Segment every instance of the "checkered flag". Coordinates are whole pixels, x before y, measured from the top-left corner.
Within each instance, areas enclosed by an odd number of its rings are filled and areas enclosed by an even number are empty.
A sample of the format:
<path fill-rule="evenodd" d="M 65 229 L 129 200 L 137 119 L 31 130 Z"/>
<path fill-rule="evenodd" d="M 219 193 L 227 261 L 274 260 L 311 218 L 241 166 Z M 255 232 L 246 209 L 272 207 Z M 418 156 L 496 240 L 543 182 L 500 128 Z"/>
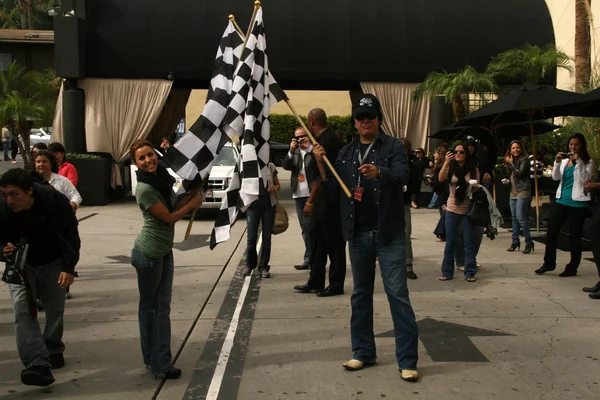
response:
<path fill-rule="evenodd" d="M 245 211 L 258 197 L 261 185 L 266 188 L 268 171 L 270 130 L 269 116 L 271 106 L 287 98 L 269 71 L 262 10 L 259 8 L 247 45 L 243 60 L 236 70 L 230 101 L 224 120 L 224 130 L 230 136 L 237 134 L 241 139 L 241 155 L 232 180 L 227 190 L 226 196 L 217 217 L 211 237 L 211 249 L 219 243 L 229 239 L 231 227 L 235 222 L 239 211 Z"/>
<path fill-rule="evenodd" d="M 231 138 L 221 128 L 230 102 L 234 73 L 243 47 L 244 41 L 235 28 L 234 24 L 230 21 L 222 37 L 215 61 L 212 78 L 203 113 L 190 129 L 169 151 L 165 157 L 165 161 L 170 165 L 174 172 L 184 180 L 181 192 L 190 190 L 208 177 L 215 159 L 223 147 Z"/>

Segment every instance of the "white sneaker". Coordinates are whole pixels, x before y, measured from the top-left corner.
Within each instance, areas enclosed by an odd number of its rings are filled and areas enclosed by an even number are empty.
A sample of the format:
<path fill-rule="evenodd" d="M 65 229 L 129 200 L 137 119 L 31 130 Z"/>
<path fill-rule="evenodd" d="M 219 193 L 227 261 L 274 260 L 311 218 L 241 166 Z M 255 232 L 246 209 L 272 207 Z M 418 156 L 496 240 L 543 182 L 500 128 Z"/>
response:
<path fill-rule="evenodd" d="M 477 269 L 482 269 L 482 265 L 478 263 L 476 263 Z"/>
<path fill-rule="evenodd" d="M 464 271 L 464 266 L 457 266 L 457 269 L 461 271 Z"/>

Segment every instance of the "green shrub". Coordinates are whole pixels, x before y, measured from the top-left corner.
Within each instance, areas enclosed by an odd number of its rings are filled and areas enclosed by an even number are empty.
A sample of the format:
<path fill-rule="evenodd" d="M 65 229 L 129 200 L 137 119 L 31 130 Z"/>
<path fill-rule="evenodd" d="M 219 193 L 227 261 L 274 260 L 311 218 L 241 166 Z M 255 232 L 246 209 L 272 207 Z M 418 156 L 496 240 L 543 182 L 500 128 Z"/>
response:
<path fill-rule="evenodd" d="M 295 129 L 301 125 L 299 123 L 294 115 L 284 114 L 270 114 L 271 135 L 271 139 L 278 142 L 289 143 L 294 135 Z M 354 135 L 356 132 L 355 128 L 350 124 L 352 120 L 350 115 L 346 116 L 328 116 L 328 122 L 329 126 L 340 138 L 345 143 L 345 137 L 349 134 Z M 306 117 L 302 116 L 303 122 L 307 125 L 307 121 Z"/>

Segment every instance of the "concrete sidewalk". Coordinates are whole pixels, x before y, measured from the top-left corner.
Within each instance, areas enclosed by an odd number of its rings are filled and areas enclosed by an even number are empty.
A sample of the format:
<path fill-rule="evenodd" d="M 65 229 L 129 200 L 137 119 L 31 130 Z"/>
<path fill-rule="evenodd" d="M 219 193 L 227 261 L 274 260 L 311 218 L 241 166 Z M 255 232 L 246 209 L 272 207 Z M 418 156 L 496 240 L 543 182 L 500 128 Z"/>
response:
<path fill-rule="evenodd" d="M 457 273 L 455 281 L 438 282 L 444 243 L 436 243 L 432 231 L 437 221 L 438 212 L 424 209 L 413 210 L 413 243 L 418 280 L 409 282 L 411 298 L 420 325 L 420 382 L 412 384 L 401 381 L 396 367 L 389 309 L 380 279 L 376 279 L 375 320 L 379 360 L 377 366 L 354 373 L 345 372 L 340 365 L 352 356 L 349 336 L 351 277 L 349 268 L 344 296 L 325 298 L 293 292 L 293 285 L 305 283 L 309 272 L 294 270 L 293 265 L 301 262 L 303 246 L 289 190 L 279 194 L 290 215 L 290 227 L 283 235 L 273 236 L 272 279 L 242 279 L 239 275 L 245 248 L 245 222 L 241 219 L 234 228 L 231 240 L 210 251 L 206 245 L 213 218 L 195 222 L 192 241 L 175 245 L 176 271 L 172 305 L 173 355 L 182 347 L 176 365 L 183 369 L 183 379 L 163 383 L 152 378 L 142 364 L 137 323 L 137 282 L 128 257 L 134 239 L 142 224 L 141 216 L 134 203 L 114 204 L 106 207 L 83 208 L 77 217 L 92 216 L 80 223 L 83 247 L 80 276 L 72 290 L 75 297 L 67 302 L 65 333 L 67 367 L 56 372 L 57 383 L 45 389 L 25 387 L 19 382 L 20 365 L 12 331 L 12 308 L 6 287 L 0 288 L 0 398 L 120 399 L 168 399 L 400 399 L 410 396 L 438 400 L 441 396 L 452 399 L 598 399 L 600 303 L 589 299 L 580 289 L 598 281 L 595 265 L 584 260 L 578 277 L 558 278 L 558 272 L 536 277 L 533 271 L 542 264 L 543 246 L 537 243 L 535 254 L 507 253 L 511 234 L 503 231 L 493 242 L 485 238 L 478 260 L 483 266 L 476 283 L 466 283 Z M 176 242 L 181 242 L 188 221 L 177 224 Z M 569 255 L 559 251 L 558 266 L 566 264 Z M 289 186 L 282 172 L 282 187 Z"/>

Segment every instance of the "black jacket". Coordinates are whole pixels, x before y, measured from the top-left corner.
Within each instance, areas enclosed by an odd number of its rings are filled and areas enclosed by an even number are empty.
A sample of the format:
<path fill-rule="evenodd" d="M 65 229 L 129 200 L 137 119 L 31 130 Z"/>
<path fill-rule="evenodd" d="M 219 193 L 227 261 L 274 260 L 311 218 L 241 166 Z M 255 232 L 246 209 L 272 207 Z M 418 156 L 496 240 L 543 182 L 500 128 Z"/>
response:
<path fill-rule="evenodd" d="M 404 234 L 405 226 L 403 199 L 403 186 L 409 183 L 409 162 L 404 145 L 400 140 L 380 132 L 373 147 L 373 155 L 370 159 L 380 169 L 380 178 L 373 182 L 374 198 L 378 208 L 377 238 L 384 246 L 400 235 Z M 338 155 L 335 167 L 342 180 L 351 191 L 357 180 L 357 158 L 360 146 L 358 139 L 343 148 Z M 354 199 L 350 199 L 341 190 L 339 192 L 343 235 L 345 240 L 352 240 L 355 222 L 355 208 Z"/>
<path fill-rule="evenodd" d="M 292 159 L 287 154 L 283 163 L 283 168 L 286 170 L 291 171 L 291 188 L 292 194 L 295 192 L 298 186 L 298 175 L 302 168 L 302 164 L 301 153 L 299 149 L 296 149 L 292 154 Z M 312 187 L 314 170 L 316 167 L 316 163 L 312 152 L 307 152 L 304 157 L 305 178 L 310 190 Z"/>
<path fill-rule="evenodd" d="M 45 215 L 49 220 L 59 240 L 64 263 L 63 272 L 74 274 L 75 267 L 79 260 L 81 243 L 78 231 L 78 222 L 68 199 L 62 194 L 49 185 L 45 185 L 34 183 L 33 189 L 35 197 L 41 201 Z M 14 214 L 10 209 L 4 199 L 0 199 L 0 243 L 2 243 L 2 248 L 9 242 L 14 244 L 19 242 L 21 238 L 21 231 Z"/>
<path fill-rule="evenodd" d="M 528 157 L 522 157 L 519 161 L 508 163 L 508 167 L 511 173 L 511 178 L 518 192 L 529 190 L 531 189 L 530 168 L 530 162 Z"/>

